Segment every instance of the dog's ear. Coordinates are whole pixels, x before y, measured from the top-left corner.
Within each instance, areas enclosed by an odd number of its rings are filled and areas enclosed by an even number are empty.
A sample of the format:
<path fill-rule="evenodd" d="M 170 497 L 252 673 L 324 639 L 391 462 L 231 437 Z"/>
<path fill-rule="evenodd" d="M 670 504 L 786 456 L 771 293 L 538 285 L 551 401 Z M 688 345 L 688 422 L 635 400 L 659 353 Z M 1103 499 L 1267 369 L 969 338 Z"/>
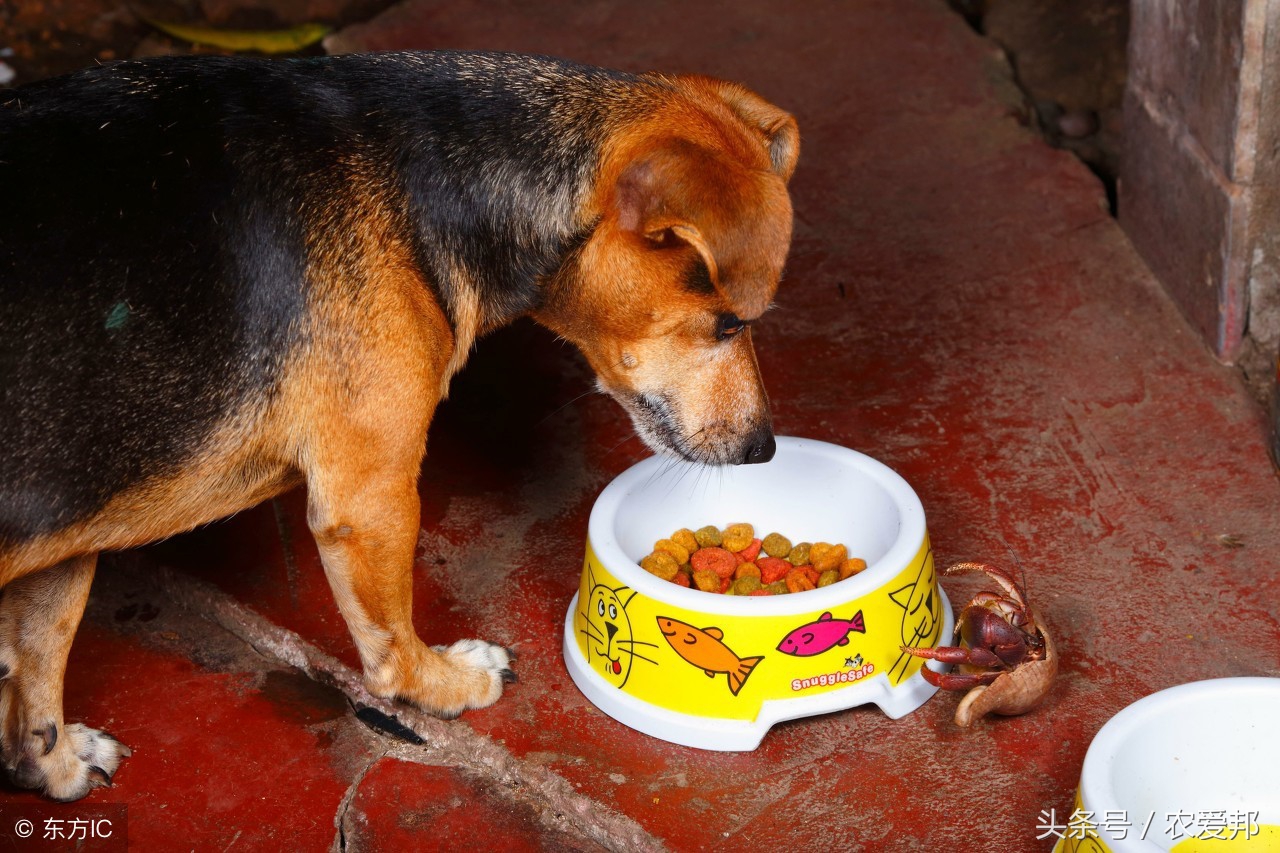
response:
<path fill-rule="evenodd" d="M 789 244 L 791 216 L 790 201 L 782 184 L 775 180 L 761 181 L 759 175 L 708 147 L 677 137 L 656 146 L 624 168 L 615 183 L 614 202 L 618 225 L 660 247 L 675 239 L 695 248 L 705 263 L 712 281 L 748 316 L 757 316 L 769 303 Z M 735 269 L 741 273 L 727 280 L 720 274 L 725 269 Z"/>
<path fill-rule="evenodd" d="M 697 75 L 683 75 L 677 79 L 687 86 L 710 92 L 723 101 L 742 122 L 761 135 L 763 143 L 767 146 L 773 171 L 785 181 L 789 181 L 796 168 L 800 150 L 800 139 L 798 126 L 793 116 L 765 100 L 749 89 L 740 84 Z"/>
<path fill-rule="evenodd" d="M 707 185 L 722 172 L 713 161 L 715 155 L 702 147 L 683 140 L 674 140 L 626 166 L 618 178 L 615 191 L 615 202 L 620 226 L 660 246 L 672 236 L 687 243 L 697 250 L 707 265 L 713 281 L 718 278 L 715 254 L 697 223 L 706 217 L 716 201 L 717 188 Z"/>

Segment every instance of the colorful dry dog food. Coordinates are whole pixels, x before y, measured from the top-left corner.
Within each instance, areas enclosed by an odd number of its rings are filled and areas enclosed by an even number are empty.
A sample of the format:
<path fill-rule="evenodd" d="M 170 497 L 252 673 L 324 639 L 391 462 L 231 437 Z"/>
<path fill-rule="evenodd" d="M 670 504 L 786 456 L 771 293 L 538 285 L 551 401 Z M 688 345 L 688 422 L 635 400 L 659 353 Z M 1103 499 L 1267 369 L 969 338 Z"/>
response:
<path fill-rule="evenodd" d="M 707 570 L 694 571 L 693 577 L 693 585 L 698 589 L 705 592 L 719 592 L 723 589 L 722 579 L 716 572 Z"/>
<path fill-rule="evenodd" d="M 641 567 L 662 579 L 670 581 L 679 573 L 679 564 L 672 555 L 665 551 L 656 550 L 640 561 Z"/>
<path fill-rule="evenodd" d="M 722 529 L 709 525 L 696 530 L 684 528 L 655 543 L 653 552 L 640 561 L 640 565 L 654 575 L 682 586 L 707 592 L 752 596 L 773 595 L 804 591 L 831 585 L 861 572 L 867 565 L 863 559 L 849 557 L 846 545 L 821 542 L 793 542 L 776 531 L 757 539 L 753 525 L 735 522 Z"/>
<path fill-rule="evenodd" d="M 813 581 L 802 567 L 798 567 L 786 575 L 785 582 L 786 586 L 789 592 L 800 592 L 814 589 L 815 585 Z"/>
<path fill-rule="evenodd" d="M 751 545 L 755 537 L 753 527 L 749 524 L 732 524 L 725 528 L 722 534 L 722 547 L 731 552 L 739 552 Z"/>
<path fill-rule="evenodd" d="M 722 543 L 722 535 L 720 530 L 713 526 L 707 526 L 695 531 L 694 536 L 698 547 L 719 547 Z"/>
<path fill-rule="evenodd" d="M 867 565 L 864 559 L 856 558 L 849 558 L 842 562 L 838 571 L 838 579 L 843 580 L 861 572 L 866 569 Z"/>
<path fill-rule="evenodd" d="M 818 542 L 811 546 L 809 554 L 809 564 L 819 572 L 837 569 L 842 562 L 848 558 L 847 548 L 843 545 L 833 545 L 826 543 Z"/>
<path fill-rule="evenodd" d="M 690 558 L 690 550 L 678 543 L 672 539 L 663 539 L 654 544 L 654 552 L 665 552 L 671 555 L 675 559 L 677 566 L 689 562 Z"/>
<path fill-rule="evenodd" d="M 786 558 L 791 551 L 793 546 L 790 540 L 780 534 L 775 532 L 768 535 L 762 540 L 762 546 L 764 551 L 769 557 Z"/>
<path fill-rule="evenodd" d="M 691 556 L 690 562 L 695 574 L 704 571 L 711 571 L 719 577 L 726 578 L 732 576 L 738 564 L 738 560 L 733 553 L 722 548 L 713 546 L 700 549 Z"/>
<path fill-rule="evenodd" d="M 783 579 L 794 567 L 788 560 L 775 557 L 766 557 L 758 560 L 757 565 L 760 570 L 763 583 L 770 584 Z"/>
<path fill-rule="evenodd" d="M 682 528 L 671 535 L 671 540 L 682 547 L 690 554 L 695 551 L 700 547 L 699 543 L 694 532 L 686 528 Z M 686 560 L 681 562 L 687 562 L 687 558 Z"/>

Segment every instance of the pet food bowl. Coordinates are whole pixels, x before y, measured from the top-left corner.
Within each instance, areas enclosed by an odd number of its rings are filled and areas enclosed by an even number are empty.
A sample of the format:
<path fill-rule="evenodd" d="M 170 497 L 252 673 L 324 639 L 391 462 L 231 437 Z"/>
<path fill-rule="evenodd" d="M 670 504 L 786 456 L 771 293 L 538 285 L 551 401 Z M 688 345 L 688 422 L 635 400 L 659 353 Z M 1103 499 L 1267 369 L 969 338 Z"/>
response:
<path fill-rule="evenodd" d="M 754 750 L 774 723 L 874 703 L 895 719 L 921 706 L 936 690 L 919 675 L 922 660 L 902 652 L 900 646 L 933 646 L 952 629 L 951 607 L 937 582 L 921 502 L 905 480 L 883 464 L 863 454 L 821 441 L 779 436 L 775 458 L 767 464 L 706 468 L 654 457 L 633 465 L 605 488 L 593 506 L 580 588 L 566 612 L 563 653 L 571 678 L 587 698 L 609 716 L 648 735 L 679 744 L 721 751 Z M 785 595 L 750 597 L 707 593 L 665 581 L 640 568 L 637 562 L 677 529 L 750 522 L 760 536 L 776 531 L 794 541 L 842 543 L 869 564 L 863 572 L 825 587 Z"/>
<path fill-rule="evenodd" d="M 1206 680 L 1166 689 L 1131 704 L 1106 723 L 1094 738 L 1084 760 L 1075 811 L 1070 820 L 1058 821 L 1057 853 L 1108 851 L 1115 853 L 1183 852 L 1234 850 L 1280 853 L 1280 740 L 1275 733 L 1275 721 L 1280 713 L 1280 678 L 1244 677 Z"/>

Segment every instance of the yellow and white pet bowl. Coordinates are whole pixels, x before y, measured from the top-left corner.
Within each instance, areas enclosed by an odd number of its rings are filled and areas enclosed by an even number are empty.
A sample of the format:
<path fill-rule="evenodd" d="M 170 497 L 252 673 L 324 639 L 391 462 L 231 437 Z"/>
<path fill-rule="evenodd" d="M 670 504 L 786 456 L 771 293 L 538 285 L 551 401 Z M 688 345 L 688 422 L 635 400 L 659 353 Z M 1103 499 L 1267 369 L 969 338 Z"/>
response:
<path fill-rule="evenodd" d="M 776 456 L 770 463 L 708 469 L 655 457 L 636 464 L 607 485 L 593 506 L 580 588 L 566 612 L 563 653 L 570 676 L 587 698 L 609 716 L 648 735 L 680 744 L 723 751 L 754 750 L 774 723 L 874 703 L 895 719 L 919 707 L 936 691 L 919 674 L 922 660 L 901 652 L 902 645 L 932 646 L 952 632 L 951 608 L 937 581 L 921 503 L 906 481 L 882 463 L 856 451 L 814 440 L 778 436 Z M 810 591 L 766 597 L 726 596 L 681 587 L 645 572 L 637 562 L 679 528 L 721 527 L 740 522 L 752 523 L 760 537 L 775 530 L 793 541 L 845 543 L 851 556 L 866 560 L 869 568 L 847 580 Z"/>
<path fill-rule="evenodd" d="M 1280 713 L 1280 678 L 1242 677 L 1200 681 L 1173 687 L 1143 698 L 1121 711 L 1100 729 L 1085 756 L 1074 814 L 1057 827 L 1058 838 L 1054 850 L 1060 853 L 1130 853 L 1244 851 L 1251 853 L 1280 853 L 1280 739 L 1275 736 Z"/>

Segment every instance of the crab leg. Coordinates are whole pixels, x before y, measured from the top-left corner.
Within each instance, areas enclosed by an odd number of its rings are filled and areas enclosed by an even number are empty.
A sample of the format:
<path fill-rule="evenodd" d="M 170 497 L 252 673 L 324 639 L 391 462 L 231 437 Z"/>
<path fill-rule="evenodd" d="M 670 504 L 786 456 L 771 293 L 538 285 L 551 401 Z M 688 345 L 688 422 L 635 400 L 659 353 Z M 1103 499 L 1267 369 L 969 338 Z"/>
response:
<path fill-rule="evenodd" d="M 961 574 L 980 572 L 986 574 L 1002 586 L 1010 598 L 1019 604 L 1025 607 L 1025 600 L 1022 592 L 1014 578 L 1002 569 L 979 563 L 964 562 L 952 565 L 943 572 L 944 576 L 951 576 Z"/>
<path fill-rule="evenodd" d="M 920 672 L 926 681 L 933 686 L 948 690 L 967 690 L 976 686 L 992 684 L 1002 673 L 993 671 L 989 672 L 972 674 L 957 674 L 953 673 L 941 674 L 935 672 L 926 666 L 921 668 Z"/>
<path fill-rule="evenodd" d="M 975 595 L 967 607 L 978 607 L 996 613 L 1012 624 L 1020 626 L 1025 623 L 1025 609 L 1023 605 L 1012 599 L 993 592 L 980 592 Z"/>
<path fill-rule="evenodd" d="M 979 647 L 952 647 L 942 646 L 934 648 L 928 647 L 913 647 L 901 646 L 902 650 L 916 657 L 936 660 L 951 664 L 966 664 L 985 667 L 1004 667 L 1004 662 L 995 653 L 987 649 Z"/>

